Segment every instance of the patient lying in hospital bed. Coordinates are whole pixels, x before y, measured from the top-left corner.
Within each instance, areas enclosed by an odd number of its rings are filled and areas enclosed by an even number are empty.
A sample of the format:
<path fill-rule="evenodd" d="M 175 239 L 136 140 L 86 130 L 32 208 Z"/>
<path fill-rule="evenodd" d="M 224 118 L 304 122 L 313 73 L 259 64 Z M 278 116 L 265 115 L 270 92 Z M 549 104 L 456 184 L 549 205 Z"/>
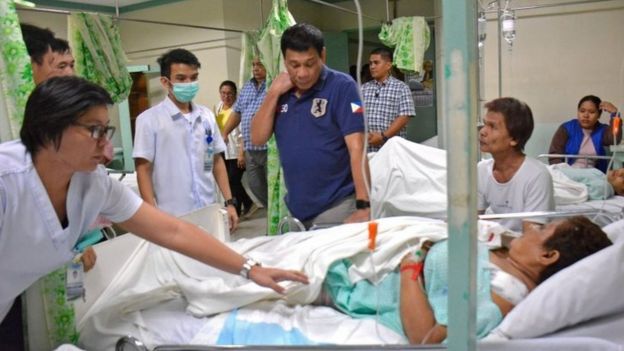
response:
<path fill-rule="evenodd" d="M 610 245 L 610 241 L 602 230 L 588 219 L 579 216 L 552 223 L 543 228 L 532 226 L 520 237 L 512 241 L 510 249 L 498 249 L 490 252 L 484 243 L 480 243 L 477 266 L 477 338 L 483 338 L 498 325 L 509 311 L 520 302 L 539 284 L 562 269 Z M 383 313 L 380 322 L 399 333 L 404 332 L 411 343 L 438 343 L 446 338 L 446 326 L 448 322 L 448 249 L 446 241 L 440 241 L 433 246 L 424 263 L 424 271 L 421 276 L 422 262 L 414 260 L 412 255 L 408 255 L 402 260 L 400 272 L 395 271 L 387 275 L 376 288 L 367 281 L 350 284 L 347 261 L 339 262 L 331 267 L 325 282 L 325 288 L 335 306 L 344 312 L 353 316 L 374 315 L 381 309 Z M 384 294 L 394 299 L 386 299 L 381 307 L 372 297 L 378 288 L 384 289 Z"/>
<path fill-rule="evenodd" d="M 162 343 L 245 344 L 283 344 L 402 343 L 407 342 L 400 330 L 387 325 L 382 314 L 381 325 L 375 326 L 375 319 L 350 318 L 326 307 L 308 306 L 317 298 L 332 264 L 348 258 L 351 264 L 347 272 L 350 282 L 354 284 L 366 280 L 378 284 L 391 276 L 406 253 L 411 252 L 423 240 L 440 241 L 446 237 L 446 225 L 441 221 L 404 217 L 380 219 L 379 223 L 378 246 L 371 259 L 367 250 L 367 233 L 365 224 L 349 224 L 313 232 L 293 233 L 278 237 L 262 237 L 230 243 L 233 248 L 267 264 L 300 268 L 310 276 L 309 286 L 290 284 L 287 294 L 276 303 L 277 295 L 269 290 L 258 288 L 235 276 L 221 274 L 174 253 L 143 242 L 139 243 L 132 256 L 107 289 L 84 315 L 77 318 L 82 346 L 90 350 L 109 349 L 121 335 L 131 334 L 141 338 L 150 348 Z M 504 229 L 492 223 L 480 222 L 480 237 L 487 239 L 491 233 L 500 233 Z M 488 242 L 491 246 L 499 241 L 495 239 Z M 375 262 L 375 269 L 371 270 L 370 261 Z M 100 257 L 101 263 L 108 258 Z M 294 307 L 286 305 L 307 305 Z"/>

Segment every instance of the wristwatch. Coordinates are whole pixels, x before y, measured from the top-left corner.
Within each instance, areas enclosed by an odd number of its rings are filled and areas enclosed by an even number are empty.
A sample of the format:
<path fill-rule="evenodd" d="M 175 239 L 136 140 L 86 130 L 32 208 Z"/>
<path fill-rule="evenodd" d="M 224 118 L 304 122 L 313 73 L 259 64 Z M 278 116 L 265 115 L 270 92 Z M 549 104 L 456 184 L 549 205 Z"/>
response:
<path fill-rule="evenodd" d="M 224 205 L 226 207 L 230 205 L 235 206 L 236 206 L 236 199 L 232 198 L 231 198 L 227 200 L 225 200 Z"/>
<path fill-rule="evenodd" d="M 383 143 L 387 142 L 389 138 L 383 133 L 385 132 L 382 132 L 380 133 L 383 141 Z"/>
<path fill-rule="evenodd" d="M 356 200 L 356 209 L 360 210 L 361 209 L 365 209 L 370 208 L 370 202 L 366 200 Z"/>
<path fill-rule="evenodd" d="M 239 274 L 243 277 L 247 279 L 249 279 L 249 275 L 251 270 L 254 266 L 260 266 L 262 265 L 251 258 L 247 257 L 245 257 L 245 261 Z"/>

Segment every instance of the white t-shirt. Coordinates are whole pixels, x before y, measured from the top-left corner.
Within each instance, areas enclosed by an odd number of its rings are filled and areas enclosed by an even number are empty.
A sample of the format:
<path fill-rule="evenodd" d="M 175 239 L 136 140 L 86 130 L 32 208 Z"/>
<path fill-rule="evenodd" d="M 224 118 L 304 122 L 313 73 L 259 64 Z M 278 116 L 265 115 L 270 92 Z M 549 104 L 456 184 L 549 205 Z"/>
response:
<path fill-rule="evenodd" d="M 20 140 L 0 144 L 0 320 L 2 320 L 16 297 L 36 280 L 59 268 L 74 257 L 72 250 L 82 235 L 88 232 L 99 214 L 114 222 L 123 222 L 135 214 L 142 202 L 138 196 L 120 183 L 108 177 L 104 168 L 100 165 L 94 172 L 77 172 L 72 176 L 67 196 L 67 208 L 68 226 L 63 229 L 51 202 L 34 166 L 30 155 Z"/>
<path fill-rule="evenodd" d="M 152 163 L 152 181 L 158 207 L 167 212 L 177 216 L 185 214 L 214 202 L 214 182 L 212 176 L 212 162 L 214 155 L 225 151 L 226 147 L 213 114 L 208 108 L 191 103 L 192 110 L 188 119 L 184 117 L 180 111 L 167 96 L 164 101 L 143 112 L 137 119 L 134 143 L 133 157 L 146 159 Z"/>
<path fill-rule="evenodd" d="M 524 161 L 512 179 L 505 183 L 499 183 L 492 174 L 494 162 L 493 158 L 478 162 L 478 211 L 488 210 L 488 213 L 502 214 L 507 213 L 542 211 L 553 211 L 555 208 L 552 178 L 546 166 L 540 162 L 527 156 Z M 522 219 L 506 219 L 499 222 L 513 231 L 522 231 Z M 545 222 L 545 218 L 535 218 L 530 221 Z"/>

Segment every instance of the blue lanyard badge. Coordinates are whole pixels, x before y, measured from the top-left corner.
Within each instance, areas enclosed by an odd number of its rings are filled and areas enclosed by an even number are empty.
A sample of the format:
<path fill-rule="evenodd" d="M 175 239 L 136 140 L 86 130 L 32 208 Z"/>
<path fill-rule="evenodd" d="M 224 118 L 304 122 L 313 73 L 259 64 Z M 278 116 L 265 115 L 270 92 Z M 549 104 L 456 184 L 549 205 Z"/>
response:
<path fill-rule="evenodd" d="M 207 144 L 211 144 L 213 140 L 212 133 L 210 129 L 208 128 L 209 129 L 205 129 L 205 140 Z"/>

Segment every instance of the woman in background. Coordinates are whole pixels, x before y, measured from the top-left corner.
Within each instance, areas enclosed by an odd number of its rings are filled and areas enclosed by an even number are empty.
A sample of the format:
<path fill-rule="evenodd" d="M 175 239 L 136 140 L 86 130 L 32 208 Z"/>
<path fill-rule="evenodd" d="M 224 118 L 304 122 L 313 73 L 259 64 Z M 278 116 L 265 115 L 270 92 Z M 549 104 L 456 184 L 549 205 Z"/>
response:
<path fill-rule="evenodd" d="M 224 155 L 229 182 L 233 197 L 236 201 L 235 206 L 239 218 L 241 213 L 246 214 L 250 211 L 253 203 L 243 187 L 242 182 L 242 177 L 245 170 L 245 163 L 243 143 L 241 142 L 242 136 L 238 126 L 225 139 L 227 148 Z M 214 110 L 217 123 L 222 133 L 228 120 L 237 97 L 237 88 L 235 83 L 229 80 L 221 82 L 219 89 L 220 98 L 221 100 Z"/>
<path fill-rule="evenodd" d="M 613 118 L 618 110 L 611 102 L 603 101 L 598 97 L 593 95 L 589 95 L 582 98 L 579 102 L 577 108 L 577 118 L 569 120 L 561 125 L 554 134 L 549 150 L 550 154 L 584 155 L 593 156 L 597 155 L 602 156 L 606 155 L 606 147 L 614 143 L 614 136 L 612 125 L 603 124 L 598 121 L 603 111 L 610 113 Z M 579 158 L 570 158 L 567 162 L 574 167 L 585 168 L 595 167 L 606 173 L 608 162 L 605 160 L 598 160 Z M 562 158 L 551 158 L 549 162 L 552 164 L 565 162 Z M 621 139 L 622 133 L 620 128 L 615 139 L 617 144 Z"/>

